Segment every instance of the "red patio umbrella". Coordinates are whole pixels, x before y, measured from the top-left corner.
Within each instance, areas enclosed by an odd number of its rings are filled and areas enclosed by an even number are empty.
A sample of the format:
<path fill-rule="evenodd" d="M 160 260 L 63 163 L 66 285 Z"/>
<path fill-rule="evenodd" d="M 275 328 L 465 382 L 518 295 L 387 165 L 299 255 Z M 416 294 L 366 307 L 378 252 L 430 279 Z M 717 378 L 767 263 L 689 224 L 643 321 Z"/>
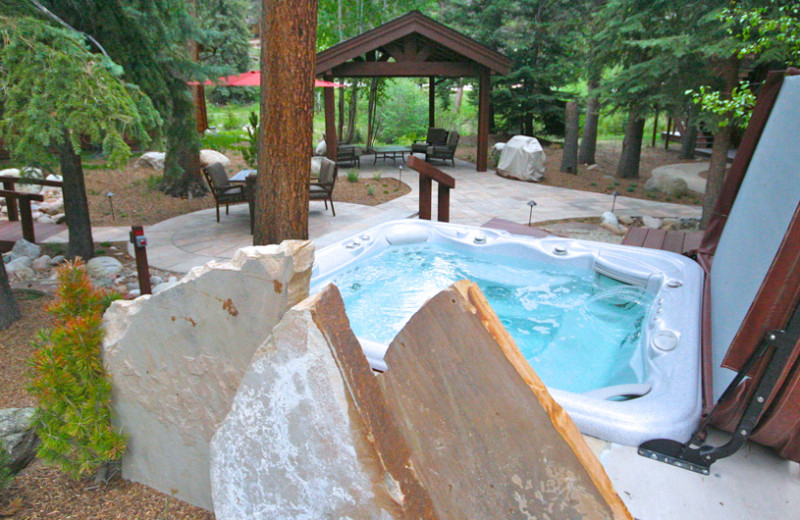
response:
<path fill-rule="evenodd" d="M 253 70 L 242 73 L 218 78 L 216 81 L 208 80 L 204 81 L 201 85 L 208 86 L 216 85 L 235 86 L 260 86 L 260 71 Z M 344 87 L 345 85 L 318 79 L 315 79 L 315 87 Z M 190 85 L 199 85 L 202 83 L 196 82 L 189 82 Z"/>

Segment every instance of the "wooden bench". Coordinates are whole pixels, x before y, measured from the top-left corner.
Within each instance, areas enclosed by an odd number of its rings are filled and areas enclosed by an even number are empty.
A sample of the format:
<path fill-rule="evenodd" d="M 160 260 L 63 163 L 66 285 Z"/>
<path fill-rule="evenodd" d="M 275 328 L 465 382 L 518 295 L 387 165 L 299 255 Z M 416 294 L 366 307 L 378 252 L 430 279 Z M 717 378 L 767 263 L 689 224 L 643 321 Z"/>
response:
<path fill-rule="evenodd" d="M 635 227 L 630 229 L 623 239 L 621 244 L 668 251 L 680 254 L 684 254 L 697 249 L 700 245 L 703 235 L 703 231 L 668 231 L 660 229 L 654 229 L 643 227 Z"/>

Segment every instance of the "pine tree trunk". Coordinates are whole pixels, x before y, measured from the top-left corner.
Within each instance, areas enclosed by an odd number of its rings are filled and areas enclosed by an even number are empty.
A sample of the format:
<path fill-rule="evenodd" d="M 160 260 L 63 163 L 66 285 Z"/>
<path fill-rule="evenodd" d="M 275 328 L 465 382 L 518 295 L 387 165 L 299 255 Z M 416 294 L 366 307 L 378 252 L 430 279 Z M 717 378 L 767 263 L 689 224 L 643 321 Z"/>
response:
<path fill-rule="evenodd" d="M 523 135 L 529 136 L 533 136 L 533 114 L 529 113 L 525 113 L 523 117 Z"/>
<path fill-rule="evenodd" d="M 706 228 L 721 190 L 727 167 L 727 155 L 730 145 L 732 128 L 730 123 L 723 127 L 718 127 L 713 139 L 712 152 L 703 202 L 703 212 L 700 226 L 702 230 Z M 729 58 L 722 63 L 722 73 L 725 83 L 724 89 L 721 93 L 721 98 L 725 100 L 730 99 L 730 94 L 737 84 L 739 63 L 737 58 Z"/>
<path fill-rule="evenodd" d="M 560 171 L 573 174 L 577 174 L 578 155 L 578 141 L 579 123 L 577 102 L 573 101 L 569 101 L 566 105 L 565 134 L 565 138 L 562 156 Z"/>
<path fill-rule="evenodd" d="M 4 261 L 0 257 L 0 330 L 4 330 L 8 327 L 20 317 L 19 309 L 17 305 L 16 300 L 10 286 L 7 274 Z"/>
<path fill-rule="evenodd" d="M 636 109 L 632 109 L 629 113 L 619 161 L 616 173 L 616 176 L 620 178 L 638 178 L 642 144 L 645 121 Z"/>
<path fill-rule="evenodd" d="M 174 197 L 201 196 L 206 193 L 207 189 L 201 177 L 199 151 L 200 153 L 200 142 L 199 135 L 196 130 L 195 110 L 189 90 L 182 81 L 177 79 L 172 82 L 170 94 L 172 98 L 172 109 L 167 121 L 167 126 L 165 130 L 167 148 L 164 163 L 164 174 L 160 187 L 161 191 Z"/>
<path fill-rule="evenodd" d="M 347 135 L 343 142 L 348 143 L 352 143 L 355 137 L 355 122 L 357 110 L 358 87 L 357 80 L 354 80 L 350 95 L 350 100 L 348 114 Z"/>
<path fill-rule="evenodd" d="M 345 88 L 339 88 L 338 97 L 338 119 L 337 138 L 338 142 L 342 140 L 344 127 L 345 97 Z"/>
<path fill-rule="evenodd" d="M 694 159 L 695 155 L 696 145 L 698 133 L 698 129 L 694 123 L 694 118 L 692 115 L 688 115 L 686 121 L 686 127 L 681 140 L 681 149 L 679 155 L 679 159 Z"/>
<path fill-rule="evenodd" d="M 368 150 L 372 150 L 376 134 L 377 94 L 378 78 L 371 78 L 370 87 L 368 94 L 368 122 L 366 146 Z"/>
<path fill-rule="evenodd" d="M 729 125 L 723 128 L 720 128 L 714 136 L 709 169 L 707 177 L 706 188 L 703 200 L 703 210 L 700 228 L 704 229 L 707 227 L 712 211 L 721 190 L 725 175 L 727 166 L 727 153 L 730 146 L 731 129 Z"/>
<path fill-rule="evenodd" d="M 69 238 L 67 257 L 71 259 L 80 257 L 87 262 L 93 255 L 93 240 L 81 158 L 74 150 L 70 141 L 68 131 L 64 130 L 62 140 L 57 146 L 63 185 L 62 190 L 64 201 L 65 217 Z"/>
<path fill-rule="evenodd" d="M 315 57 L 317 0 L 262 0 L 261 73 L 261 146 L 259 154 L 255 208 L 254 245 L 277 244 L 286 239 L 307 239 L 310 170 L 309 153 L 311 147 L 313 127 L 313 87 Z"/>
<path fill-rule="evenodd" d="M 578 162 L 582 164 L 595 164 L 597 134 L 599 119 L 599 101 L 597 97 L 593 96 L 593 91 L 597 88 L 597 84 L 589 84 L 589 94 L 587 100 L 587 106 L 583 129 L 583 133 L 578 154 Z"/>

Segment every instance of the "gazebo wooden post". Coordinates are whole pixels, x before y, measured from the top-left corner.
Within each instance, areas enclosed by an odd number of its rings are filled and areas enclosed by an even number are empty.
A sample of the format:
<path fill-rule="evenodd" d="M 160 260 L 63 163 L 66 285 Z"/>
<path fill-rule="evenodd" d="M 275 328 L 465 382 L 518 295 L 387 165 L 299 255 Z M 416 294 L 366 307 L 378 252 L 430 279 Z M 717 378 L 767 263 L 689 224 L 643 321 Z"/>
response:
<path fill-rule="evenodd" d="M 478 128 L 477 151 L 477 163 L 476 168 L 478 172 L 483 172 L 487 171 L 488 149 L 489 114 L 490 88 L 491 90 L 490 70 L 486 67 L 481 67 L 480 74 L 479 99 Z"/>
<path fill-rule="evenodd" d="M 337 137 L 335 110 L 335 104 L 334 91 L 333 87 L 323 87 L 324 99 L 325 125 L 326 157 L 335 162 L 336 162 L 338 142 Z M 332 81 L 332 77 L 327 75 L 323 78 L 328 81 Z"/>
<path fill-rule="evenodd" d="M 435 76 L 430 76 L 429 79 L 429 128 L 432 128 L 436 126 L 435 109 Z"/>

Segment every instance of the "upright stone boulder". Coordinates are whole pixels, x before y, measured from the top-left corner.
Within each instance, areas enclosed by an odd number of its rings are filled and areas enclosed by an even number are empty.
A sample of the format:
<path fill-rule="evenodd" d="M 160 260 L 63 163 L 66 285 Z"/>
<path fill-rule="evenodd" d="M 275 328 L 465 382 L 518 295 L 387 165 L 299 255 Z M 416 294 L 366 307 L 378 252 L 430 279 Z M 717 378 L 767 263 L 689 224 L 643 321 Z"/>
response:
<path fill-rule="evenodd" d="M 236 390 L 255 350 L 261 345 L 289 307 L 307 296 L 314 247 L 310 242 L 288 241 L 278 246 L 247 247 L 237 252 L 231 262 L 209 264 L 192 270 L 176 285 L 151 296 L 147 295 L 132 301 L 115 301 L 105 315 L 104 362 L 113 382 L 112 397 L 116 423 L 128 437 L 128 449 L 122 460 L 123 477 L 147 485 L 201 507 L 212 509 L 209 475 L 209 443 L 219 424 L 228 412 Z"/>
<path fill-rule="evenodd" d="M 302 303 L 287 313 L 270 338 L 258 349 L 242 382 L 231 410 L 212 440 L 212 485 L 216 520 L 342 519 L 347 518 L 355 520 L 406 518 L 391 493 L 397 485 L 386 487 L 393 479 L 381 469 L 380 460 L 372 447 L 363 423 L 349 397 L 348 383 L 337 365 L 337 358 L 316 321 L 313 310 L 316 300 Z M 368 371 L 365 357 L 362 366 Z"/>

